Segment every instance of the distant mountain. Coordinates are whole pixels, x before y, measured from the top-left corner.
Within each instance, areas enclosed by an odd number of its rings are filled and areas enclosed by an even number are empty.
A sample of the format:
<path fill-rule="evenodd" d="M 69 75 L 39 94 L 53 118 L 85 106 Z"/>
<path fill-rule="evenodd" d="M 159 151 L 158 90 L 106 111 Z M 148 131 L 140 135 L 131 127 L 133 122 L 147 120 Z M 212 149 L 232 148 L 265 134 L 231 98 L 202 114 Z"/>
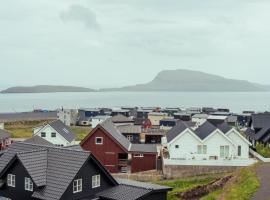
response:
<path fill-rule="evenodd" d="M 1 93 L 49 93 L 66 92 L 94 92 L 95 90 L 87 88 L 82 87 L 66 86 L 62 86 L 44 85 L 37 85 L 39 86 L 21 87 L 11 87 L 5 90 L 1 91 Z"/>
<path fill-rule="evenodd" d="M 132 86 L 128 86 L 120 88 L 116 88 L 106 89 L 103 91 L 174 91 L 201 92 L 199 91 L 206 92 L 236 92 L 245 91 L 249 92 L 254 91 L 270 91 L 270 86 L 250 82 L 242 80 L 228 79 L 220 76 L 209 74 L 203 72 L 187 70 L 180 69 L 178 70 L 165 70 L 160 72 L 151 82 L 144 84 L 140 84 Z"/>

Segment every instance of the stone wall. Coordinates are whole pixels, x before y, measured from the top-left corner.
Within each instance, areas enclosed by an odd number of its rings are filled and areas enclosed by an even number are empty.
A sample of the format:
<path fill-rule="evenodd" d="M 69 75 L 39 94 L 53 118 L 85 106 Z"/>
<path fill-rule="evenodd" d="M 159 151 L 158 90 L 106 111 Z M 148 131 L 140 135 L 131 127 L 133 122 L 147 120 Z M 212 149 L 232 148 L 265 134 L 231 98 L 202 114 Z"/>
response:
<path fill-rule="evenodd" d="M 197 166 L 181 165 L 183 166 L 177 165 L 165 165 L 167 166 L 163 166 L 163 170 L 164 178 L 169 179 L 180 178 L 192 176 L 202 175 L 209 174 L 222 173 L 226 173 L 235 171 L 235 170 L 240 167 L 228 166 Z"/>

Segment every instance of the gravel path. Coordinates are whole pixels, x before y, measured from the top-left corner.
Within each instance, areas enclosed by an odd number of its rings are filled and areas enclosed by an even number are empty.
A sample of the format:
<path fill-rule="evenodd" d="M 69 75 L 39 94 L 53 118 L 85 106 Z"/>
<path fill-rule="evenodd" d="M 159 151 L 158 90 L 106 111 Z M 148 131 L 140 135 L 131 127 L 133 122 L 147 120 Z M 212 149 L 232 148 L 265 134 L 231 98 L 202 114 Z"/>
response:
<path fill-rule="evenodd" d="M 260 182 L 260 187 L 251 200 L 269 200 L 270 198 L 270 163 L 266 163 L 268 164 L 264 164 L 258 167 L 257 171 Z"/>

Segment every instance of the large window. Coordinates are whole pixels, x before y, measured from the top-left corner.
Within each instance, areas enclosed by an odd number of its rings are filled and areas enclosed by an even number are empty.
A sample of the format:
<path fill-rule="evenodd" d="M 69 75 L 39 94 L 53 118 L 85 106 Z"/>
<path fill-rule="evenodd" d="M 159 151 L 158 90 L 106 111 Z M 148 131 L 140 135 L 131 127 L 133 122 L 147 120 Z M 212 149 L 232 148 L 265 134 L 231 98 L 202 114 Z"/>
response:
<path fill-rule="evenodd" d="M 95 140 L 95 144 L 100 145 L 104 144 L 103 143 L 103 138 L 101 137 L 96 137 Z"/>
<path fill-rule="evenodd" d="M 207 154 L 207 145 L 198 145 L 197 148 L 197 153 L 200 154 Z"/>
<path fill-rule="evenodd" d="M 95 188 L 100 187 L 100 175 L 94 175 L 96 176 L 92 176 L 92 188 Z"/>
<path fill-rule="evenodd" d="M 33 183 L 30 178 L 26 178 L 25 176 L 25 190 L 29 191 L 33 191 Z"/>
<path fill-rule="evenodd" d="M 73 185 L 73 193 L 77 193 L 82 191 L 82 179 L 77 179 L 79 180 L 74 180 Z"/>
<path fill-rule="evenodd" d="M 8 174 L 7 177 L 7 185 L 11 187 L 15 187 L 16 178 L 15 175 L 11 174 Z"/>
<path fill-rule="evenodd" d="M 223 158 L 229 157 L 229 146 L 227 145 L 223 146 L 220 146 L 220 157 Z"/>

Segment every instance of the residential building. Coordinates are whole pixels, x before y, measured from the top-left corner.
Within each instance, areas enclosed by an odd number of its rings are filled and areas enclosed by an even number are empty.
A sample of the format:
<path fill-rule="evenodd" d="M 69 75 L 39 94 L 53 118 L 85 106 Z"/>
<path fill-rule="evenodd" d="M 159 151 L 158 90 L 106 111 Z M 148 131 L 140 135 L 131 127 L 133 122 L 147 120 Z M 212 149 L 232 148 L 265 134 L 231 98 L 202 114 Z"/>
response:
<path fill-rule="evenodd" d="M 161 120 L 160 121 L 160 125 L 159 123 L 160 129 L 166 130 L 169 130 L 176 125 L 176 124 L 179 120 L 180 119 L 175 119 L 165 118 Z"/>
<path fill-rule="evenodd" d="M 204 113 L 200 114 L 196 114 L 192 116 L 192 122 L 194 122 L 198 125 L 201 125 L 208 120 L 206 119 L 210 116 L 207 114 L 202 114 Z"/>
<path fill-rule="evenodd" d="M 253 164 L 255 160 L 249 158 L 249 146 L 252 144 L 238 132 L 235 128 L 231 127 L 226 123 L 221 124 L 216 127 L 207 121 L 194 130 L 190 128 L 187 124 L 183 122 L 177 123 L 177 125 L 168 132 L 167 136 L 163 138 L 163 145 L 164 149 L 167 153 L 167 164 L 174 160 L 174 164 L 183 165 L 208 165 L 245 166 Z"/>
<path fill-rule="evenodd" d="M 103 109 L 95 108 L 82 108 L 78 110 L 78 124 L 82 126 L 91 126 L 91 122 L 92 118 L 97 116 L 104 115 L 105 115 L 104 111 Z"/>
<path fill-rule="evenodd" d="M 150 144 L 161 144 L 161 141 L 162 137 L 166 135 L 167 131 L 168 130 L 153 128 L 143 128 L 142 130 L 141 139 L 141 143 Z"/>
<path fill-rule="evenodd" d="M 249 127 L 245 132 L 248 139 L 252 142 L 253 146 L 255 146 L 258 142 L 266 144 L 270 146 L 270 113 L 260 113 L 256 114 L 252 114 L 250 124 L 249 122 Z"/>
<path fill-rule="evenodd" d="M 91 151 L 97 158 L 109 171 L 113 173 L 124 172 L 131 172 L 131 173 L 144 171 L 156 169 L 157 155 L 157 149 L 156 145 L 140 144 L 133 144 L 124 136 L 121 133 L 117 128 L 110 120 L 106 120 L 106 121 L 100 124 L 94 129 L 84 138 L 80 144 L 84 150 Z"/>
<path fill-rule="evenodd" d="M 160 123 L 160 119 L 161 120 L 167 117 L 168 115 L 166 113 L 154 112 L 150 112 L 152 113 L 148 113 L 148 119 L 150 120 L 152 127 L 159 127 Z"/>
<path fill-rule="evenodd" d="M 99 116 L 92 117 L 91 122 L 91 127 L 94 128 L 99 124 L 110 118 L 111 118 L 111 116 L 103 115 Z"/>
<path fill-rule="evenodd" d="M 0 129 L 2 129 L 3 131 L 4 127 L 4 122 L 0 122 Z"/>
<path fill-rule="evenodd" d="M 80 150 L 76 150 L 68 148 L 63 148 L 51 146 L 30 144 L 22 142 L 18 142 L 13 144 L 1 157 L 0 162 L 0 199 L 25 200 L 84 200 L 88 199 L 111 200 L 120 200 L 121 198 L 133 200 L 150 200 L 155 199 L 166 200 L 166 194 L 171 188 L 156 185 L 116 179 L 105 169 L 92 153 Z"/>
<path fill-rule="evenodd" d="M 122 115 L 126 117 L 130 117 L 130 110 L 124 109 L 113 109 L 111 113 L 111 116 Z"/>
<path fill-rule="evenodd" d="M 58 109 L 57 112 L 57 118 L 63 122 L 66 126 L 75 126 L 77 122 L 78 116 L 78 111 L 75 109 L 65 109 L 61 108 L 63 109 Z"/>
<path fill-rule="evenodd" d="M 179 119 L 183 121 L 191 121 L 191 114 L 184 111 L 180 111 L 182 112 L 174 113 L 174 117 L 175 119 Z"/>
<path fill-rule="evenodd" d="M 142 127 L 139 125 L 118 125 L 117 128 L 121 134 L 125 136 L 131 143 L 135 143 L 136 144 L 140 143 L 140 139 L 142 131 Z"/>
<path fill-rule="evenodd" d="M 152 110 L 154 109 L 138 109 L 136 115 L 134 119 L 134 123 L 137 125 L 143 125 L 148 118 L 148 114 L 154 111 Z"/>
<path fill-rule="evenodd" d="M 112 117 L 107 120 L 109 120 L 115 125 L 117 126 L 122 125 L 134 125 L 134 120 L 121 114 L 116 114 L 118 115 L 115 115 Z"/>
<path fill-rule="evenodd" d="M 221 124 L 225 122 L 226 122 L 226 121 L 228 117 L 229 116 L 219 115 L 209 115 L 207 119 L 207 121 L 216 126 L 216 125 Z"/>
<path fill-rule="evenodd" d="M 11 140 L 11 134 L 7 131 L 3 129 L 0 129 L 0 151 L 3 150 L 4 150 L 10 146 L 12 141 Z"/>
<path fill-rule="evenodd" d="M 76 139 L 75 135 L 70 128 L 71 127 L 66 126 L 63 122 L 59 120 L 56 120 L 38 127 L 34 128 L 34 136 L 38 136 L 57 146 L 65 146 L 74 145 L 75 143 L 75 139 Z"/>

